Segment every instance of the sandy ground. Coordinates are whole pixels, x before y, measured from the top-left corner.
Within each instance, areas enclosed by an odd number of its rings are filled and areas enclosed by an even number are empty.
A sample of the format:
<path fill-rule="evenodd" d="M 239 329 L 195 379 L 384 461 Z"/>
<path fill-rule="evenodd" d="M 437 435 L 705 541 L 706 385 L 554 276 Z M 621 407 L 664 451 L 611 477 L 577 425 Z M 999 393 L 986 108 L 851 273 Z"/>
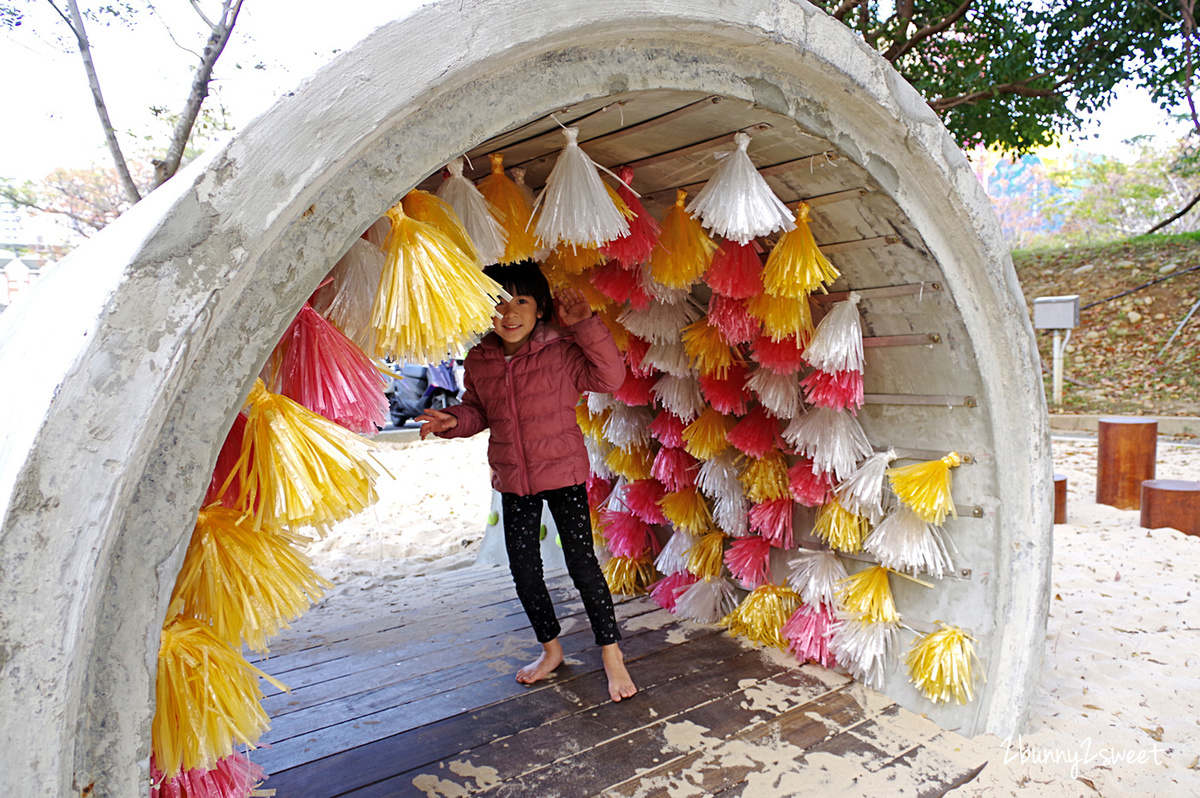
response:
<path fill-rule="evenodd" d="M 1054 440 L 1055 471 L 1068 477 L 1068 523 L 1056 526 L 1052 595 L 1042 679 L 1028 732 L 1010 740 L 983 735 L 960 743 L 964 753 L 983 754 L 990 762 L 981 775 L 954 794 L 1000 796 L 1200 796 L 1200 562 L 1200 540 L 1169 529 L 1149 530 L 1138 527 L 1139 512 L 1119 510 L 1094 503 L 1096 440 L 1083 437 Z M 484 435 L 474 439 L 381 445 L 378 457 L 398 479 L 379 482 L 380 502 L 339 527 L 309 550 L 320 571 L 338 585 L 324 601 L 343 611 L 360 603 L 365 612 L 406 577 L 465 566 L 473 562 L 491 505 Z M 1200 446 L 1159 440 L 1156 477 L 1200 480 Z"/>

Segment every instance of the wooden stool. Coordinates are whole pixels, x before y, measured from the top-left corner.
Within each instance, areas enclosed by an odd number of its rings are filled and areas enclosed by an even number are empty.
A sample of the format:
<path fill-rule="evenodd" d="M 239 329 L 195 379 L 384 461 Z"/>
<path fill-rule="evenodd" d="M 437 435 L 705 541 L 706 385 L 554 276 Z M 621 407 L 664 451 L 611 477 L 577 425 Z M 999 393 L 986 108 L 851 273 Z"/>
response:
<path fill-rule="evenodd" d="M 1054 487 L 1054 524 L 1067 524 L 1067 476 L 1056 473 L 1053 477 Z"/>
<path fill-rule="evenodd" d="M 1187 534 L 1200 536 L 1200 482 L 1181 480 L 1149 479 L 1141 484 L 1141 503 L 1140 526 L 1151 529 L 1171 527 Z"/>
<path fill-rule="evenodd" d="M 1096 502 L 1122 509 L 1138 509 L 1140 505 L 1142 481 L 1154 479 L 1157 436 L 1157 421 L 1153 419 L 1110 417 L 1098 421 L 1098 441 Z"/>

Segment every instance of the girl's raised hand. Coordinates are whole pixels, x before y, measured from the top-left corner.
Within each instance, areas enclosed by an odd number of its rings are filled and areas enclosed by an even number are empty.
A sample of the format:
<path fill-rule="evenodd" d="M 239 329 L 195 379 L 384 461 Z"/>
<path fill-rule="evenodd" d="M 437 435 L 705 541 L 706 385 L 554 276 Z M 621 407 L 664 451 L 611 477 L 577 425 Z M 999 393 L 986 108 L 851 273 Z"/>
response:
<path fill-rule="evenodd" d="M 424 422 L 420 428 L 419 433 L 422 441 L 431 433 L 440 433 L 454 428 L 457 424 L 457 417 L 452 414 L 443 411 L 430 408 L 413 419 L 418 422 Z"/>
<path fill-rule="evenodd" d="M 584 295 L 579 290 L 567 288 L 559 292 L 555 297 L 558 317 L 562 326 L 569 327 L 592 316 L 592 311 Z"/>

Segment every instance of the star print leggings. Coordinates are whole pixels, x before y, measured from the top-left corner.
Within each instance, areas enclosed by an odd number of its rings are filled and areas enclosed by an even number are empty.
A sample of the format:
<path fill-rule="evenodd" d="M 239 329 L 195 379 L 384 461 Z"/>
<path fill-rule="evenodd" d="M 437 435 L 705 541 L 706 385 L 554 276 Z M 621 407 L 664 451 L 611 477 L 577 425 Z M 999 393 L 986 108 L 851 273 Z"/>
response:
<path fill-rule="evenodd" d="M 501 493 L 506 548 L 511 571 L 518 596 L 540 643 L 547 643 L 557 638 L 561 630 L 544 579 L 539 540 L 543 502 L 547 504 L 558 529 L 567 569 L 581 597 L 598 645 L 614 644 L 620 638 L 609 588 L 595 555 L 585 486 L 580 484 L 524 496 L 510 493 Z"/>

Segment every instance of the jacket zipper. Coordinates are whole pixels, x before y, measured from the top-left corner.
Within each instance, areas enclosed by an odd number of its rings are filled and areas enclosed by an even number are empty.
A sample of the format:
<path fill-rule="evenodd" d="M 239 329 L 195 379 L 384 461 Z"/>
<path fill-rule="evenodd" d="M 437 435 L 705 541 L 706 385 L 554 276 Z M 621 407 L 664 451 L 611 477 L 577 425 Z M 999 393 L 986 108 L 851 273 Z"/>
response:
<path fill-rule="evenodd" d="M 515 397 L 515 390 L 513 382 L 513 365 L 514 360 L 505 361 L 507 397 L 510 415 L 513 425 L 513 434 L 518 456 L 518 461 L 517 465 L 523 494 L 528 496 L 532 492 L 529 483 L 523 441 L 521 437 Z"/>

